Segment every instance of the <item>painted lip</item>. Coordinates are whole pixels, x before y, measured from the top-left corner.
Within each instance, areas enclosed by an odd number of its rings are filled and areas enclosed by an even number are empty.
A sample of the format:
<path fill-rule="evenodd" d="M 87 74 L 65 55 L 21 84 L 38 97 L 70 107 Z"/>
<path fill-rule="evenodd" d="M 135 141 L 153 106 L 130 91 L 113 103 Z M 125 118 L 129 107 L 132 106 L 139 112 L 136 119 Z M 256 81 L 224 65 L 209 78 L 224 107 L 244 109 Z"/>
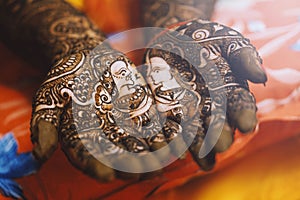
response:
<path fill-rule="evenodd" d="M 133 81 L 132 82 L 131 84 L 125 84 L 121 86 L 121 89 L 125 87 L 128 87 L 126 88 L 131 89 L 135 87 L 135 85 Z"/>

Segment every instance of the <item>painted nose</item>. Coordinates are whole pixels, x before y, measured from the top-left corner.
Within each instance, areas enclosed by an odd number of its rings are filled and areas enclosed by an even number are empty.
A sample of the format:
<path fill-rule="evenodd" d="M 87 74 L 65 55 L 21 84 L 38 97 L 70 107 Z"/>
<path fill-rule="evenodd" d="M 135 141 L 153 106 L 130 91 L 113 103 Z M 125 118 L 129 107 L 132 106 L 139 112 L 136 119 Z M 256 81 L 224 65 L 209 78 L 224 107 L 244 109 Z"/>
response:
<path fill-rule="evenodd" d="M 125 80 L 127 81 L 132 80 L 132 77 L 131 72 L 130 74 L 126 76 Z"/>

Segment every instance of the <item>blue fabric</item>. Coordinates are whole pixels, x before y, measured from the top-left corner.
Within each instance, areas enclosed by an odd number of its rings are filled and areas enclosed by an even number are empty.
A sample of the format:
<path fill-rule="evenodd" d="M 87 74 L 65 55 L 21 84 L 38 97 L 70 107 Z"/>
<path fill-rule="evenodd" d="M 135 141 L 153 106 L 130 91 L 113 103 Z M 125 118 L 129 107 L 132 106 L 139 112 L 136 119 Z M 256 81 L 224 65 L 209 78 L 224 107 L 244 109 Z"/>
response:
<path fill-rule="evenodd" d="M 300 50 L 300 41 L 299 39 L 296 43 L 291 46 L 292 50 L 297 51 L 299 52 Z"/>
<path fill-rule="evenodd" d="M 14 181 L 9 179 L 0 179 L 0 188 L 3 195 L 7 197 L 11 197 L 17 199 L 25 199 L 24 195 L 23 194 L 22 188 Z"/>
<path fill-rule="evenodd" d="M 19 178 L 33 173 L 39 168 L 39 164 L 33 157 L 32 153 L 27 153 L 17 154 L 18 145 L 12 133 L 9 133 L 0 139 L 0 189 L 2 193 L 6 196 L 16 198 L 24 198 L 23 194 L 22 189 L 18 184 L 11 179 Z"/>

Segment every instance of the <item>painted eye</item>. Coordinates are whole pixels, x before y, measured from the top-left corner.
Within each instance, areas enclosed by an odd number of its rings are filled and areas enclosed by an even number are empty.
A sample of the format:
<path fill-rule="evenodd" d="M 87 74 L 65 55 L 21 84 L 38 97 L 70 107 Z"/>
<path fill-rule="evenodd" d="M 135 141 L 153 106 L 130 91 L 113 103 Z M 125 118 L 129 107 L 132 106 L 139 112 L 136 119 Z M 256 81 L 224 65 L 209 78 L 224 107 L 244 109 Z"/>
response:
<path fill-rule="evenodd" d="M 122 70 L 120 74 L 122 74 L 120 75 L 124 77 L 126 74 L 126 70 Z"/>

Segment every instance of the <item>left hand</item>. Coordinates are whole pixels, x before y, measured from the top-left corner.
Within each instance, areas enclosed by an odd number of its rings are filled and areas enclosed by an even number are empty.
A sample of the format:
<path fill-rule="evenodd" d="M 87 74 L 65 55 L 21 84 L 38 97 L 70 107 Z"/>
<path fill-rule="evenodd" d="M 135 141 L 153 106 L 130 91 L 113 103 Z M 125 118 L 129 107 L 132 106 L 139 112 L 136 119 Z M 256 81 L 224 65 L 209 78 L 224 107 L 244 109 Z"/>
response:
<path fill-rule="evenodd" d="M 200 20 L 195 20 L 182 23 L 163 33 L 152 42 L 146 54 L 147 71 L 146 78 L 152 90 L 159 112 L 168 119 L 170 126 L 181 127 L 182 131 L 179 135 L 164 135 L 170 143 L 175 137 L 181 137 L 188 143 L 189 149 L 194 159 L 202 169 L 207 170 L 211 169 L 215 162 L 215 153 L 226 151 L 232 143 L 235 128 L 244 133 L 251 132 L 257 125 L 255 98 L 249 90 L 247 80 L 256 83 L 263 83 L 267 82 L 267 76 L 261 66 L 262 61 L 255 48 L 248 40 L 235 30 L 217 23 Z"/>

